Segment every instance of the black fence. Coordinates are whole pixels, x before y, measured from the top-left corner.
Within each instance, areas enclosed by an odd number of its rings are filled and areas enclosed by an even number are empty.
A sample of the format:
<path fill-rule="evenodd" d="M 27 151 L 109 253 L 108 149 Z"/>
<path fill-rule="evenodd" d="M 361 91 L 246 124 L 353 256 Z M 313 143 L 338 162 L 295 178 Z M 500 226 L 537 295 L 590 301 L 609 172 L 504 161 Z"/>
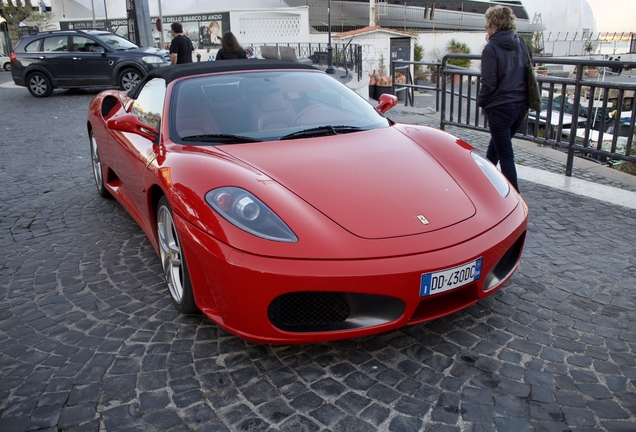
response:
<path fill-rule="evenodd" d="M 362 79 L 362 45 L 348 43 L 346 44 L 331 44 L 332 50 L 332 66 L 340 69 L 344 69 L 346 74 L 354 73 L 358 81 Z M 297 58 L 308 58 L 312 60 L 312 64 L 316 66 L 328 66 L 328 44 L 318 43 L 278 43 L 274 44 L 270 43 L 254 44 L 255 55 L 261 56 L 260 47 L 264 45 L 268 46 L 285 47 L 290 47 L 294 48 Z"/>
<path fill-rule="evenodd" d="M 623 62 L 592 60 L 581 60 L 535 57 L 537 78 L 542 89 L 543 107 L 541 113 L 530 110 L 524 125 L 515 137 L 567 150 L 566 176 L 571 176 L 574 156 L 578 155 L 599 161 L 620 160 L 636 162 L 636 146 L 634 142 L 636 111 L 635 106 L 636 78 L 625 80 L 615 78 L 623 71 L 636 68 L 636 62 Z M 444 130 L 447 125 L 484 131 L 488 131 L 487 119 L 476 103 L 480 88 L 481 71 L 448 65 L 448 59 L 460 59 L 481 60 L 479 55 L 448 54 L 444 57 L 441 63 L 394 61 L 391 65 L 392 77 L 397 70 L 405 73 L 406 83 L 394 83 L 393 92 L 399 96 L 402 92 L 405 105 L 413 105 L 416 90 L 434 91 L 436 95 L 436 110 L 440 111 L 440 129 Z M 425 66 L 437 71 L 429 86 L 414 82 L 410 67 Z"/>

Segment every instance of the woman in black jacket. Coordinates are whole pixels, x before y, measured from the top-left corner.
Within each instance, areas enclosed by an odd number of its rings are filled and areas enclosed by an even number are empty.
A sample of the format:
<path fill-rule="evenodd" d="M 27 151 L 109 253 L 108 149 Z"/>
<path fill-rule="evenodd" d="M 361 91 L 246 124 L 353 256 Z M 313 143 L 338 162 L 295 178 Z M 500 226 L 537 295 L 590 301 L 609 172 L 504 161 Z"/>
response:
<path fill-rule="evenodd" d="M 241 46 L 231 31 L 227 31 L 223 34 L 221 42 L 222 48 L 219 49 L 216 55 L 216 60 L 223 60 L 244 59 L 248 59 L 245 50 Z"/>
<path fill-rule="evenodd" d="M 491 138 L 487 152 L 487 158 L 495 165 L 499 163 L 503 174 L 518 192 L 517 176 L 512 145 L 512 138 L 522 125 L 528 109 L 528 88 L 526 66 L 529 60 L 526 51 L 525 43 L 516 33 L 515 15 L 510 8 L 498 5 L 489 8 L 485 13 L 486 25 L 489 41 L 482 53 L 481 66 L 481 85 L 477 104 L 485 110 L 491 134 Z"/>

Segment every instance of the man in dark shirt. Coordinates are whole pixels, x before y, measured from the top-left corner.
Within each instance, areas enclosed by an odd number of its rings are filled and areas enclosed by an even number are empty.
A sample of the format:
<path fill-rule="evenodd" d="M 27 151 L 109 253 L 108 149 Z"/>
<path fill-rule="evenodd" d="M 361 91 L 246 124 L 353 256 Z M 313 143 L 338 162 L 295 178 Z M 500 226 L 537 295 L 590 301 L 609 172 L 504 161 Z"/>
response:
<path fill-rule="evenodd" d="M 192 43 L 187 37 L 183 35 L 183 29 L 181 23 L 175 22 L 171 24 L 171 29 L 173 37 L 170 46 L 170 59 L 172 65 L 177 64 L 192 63 L 192 55 L 193 49 Z"/>

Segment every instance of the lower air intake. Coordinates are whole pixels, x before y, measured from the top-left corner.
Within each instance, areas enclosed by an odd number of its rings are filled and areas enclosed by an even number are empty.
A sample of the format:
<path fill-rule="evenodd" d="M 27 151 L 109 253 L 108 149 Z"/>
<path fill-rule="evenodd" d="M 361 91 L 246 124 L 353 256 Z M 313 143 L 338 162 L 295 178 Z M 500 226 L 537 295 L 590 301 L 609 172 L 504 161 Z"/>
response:
<path fill-rule="evenodd" d="M 342 330 L 365 327 L 387 323 L 399 318 L 404 311 L 405 306 L 401 299 L 384 296 L 368 294 L 312 291 L 283 294 L 272 301 L 268 309 L 268 316 L 271 323 L 276 327 L 282 330 L 292 332 L 318 332 Z"/>

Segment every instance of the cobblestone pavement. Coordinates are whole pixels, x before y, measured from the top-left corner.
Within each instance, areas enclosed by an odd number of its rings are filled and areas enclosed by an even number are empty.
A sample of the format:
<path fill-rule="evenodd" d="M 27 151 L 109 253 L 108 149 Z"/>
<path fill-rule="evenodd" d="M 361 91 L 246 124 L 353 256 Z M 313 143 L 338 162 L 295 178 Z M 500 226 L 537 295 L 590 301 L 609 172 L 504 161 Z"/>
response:
<path fill-rule="evenodd" d="M 0 248 L 4 251 L 0 258 L 0 431 L 267 431 L 594 431 L 636 431 L 636 211 L 521 181 L 521 187 L 530 208 L 529 230 L 521 267 L 509 283 L 494 296 L 448 318 L 371 337 L 330 343 L 295 346 L 253 345 L 229 334 L 201 316 L 180 316 L 171 304 L 161 276 L 160 262 L 142 231 L 115 201 L 99 198 L 93 185 L 85 125 L 86 108 L 96 92 L 57 91 L 47 99 L 35 99 L 24 89 L 0 88 Z"/>

